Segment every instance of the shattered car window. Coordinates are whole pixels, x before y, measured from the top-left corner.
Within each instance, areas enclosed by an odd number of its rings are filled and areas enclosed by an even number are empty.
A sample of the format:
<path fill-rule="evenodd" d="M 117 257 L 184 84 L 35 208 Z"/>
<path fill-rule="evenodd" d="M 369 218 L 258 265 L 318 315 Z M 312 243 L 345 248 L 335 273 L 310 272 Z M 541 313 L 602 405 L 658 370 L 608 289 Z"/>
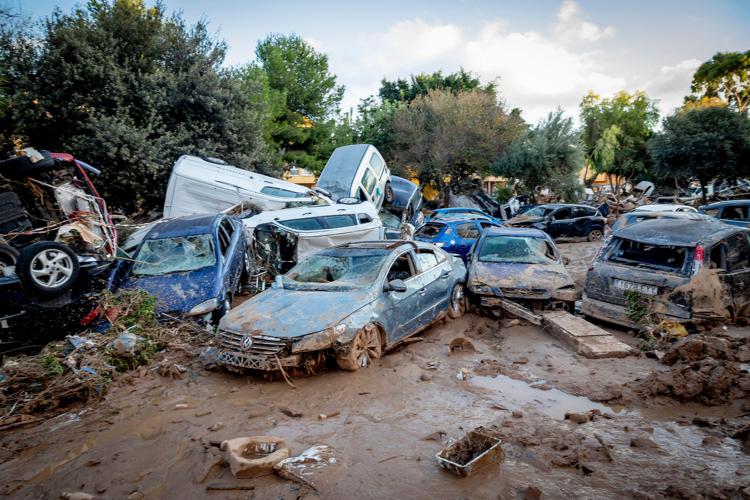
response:
<path fill-rule="evenodd" d="M 541 206 L 537 206 L 530 209 L 522 213 L 529 217 L 545 217 L 550 214 L 554 210 L 551 208 Z"/>
<path fill-rule="evenodd" d="M 440 233 L 444 226 L 443 224 L 428 223 L 423 226 L 416 232 L 415 236 L 419 236 L 427 238 L 434 238 Z"/>
<path fill-rule="evenodd" d="M 484 262 L 509 263 L 540 264 L 547 264 L 555 261 L 554 255 L 546 241 L 539 238 L 532 238 L 504 236 L 490 236 L 485 238 L 479 252 L 479 261 Z"/>
<path fill-rule="evenodd" d="M 631 266 L 650 268 L 675 272 L 680 272 L 684 270 L 689 251 L 688 247 L 665 245 L 655 245 L 632 240 L 622 239 L 616 239 L 613 244 L 609 253 L 608 259 L 609 261 Z"/>
<path fill-rule="evenodd" d="M 339 286 L 356 287 L 363 287 L 371 285 L 377 278 L 380 268 L 388 253 L 387 251 L 380 251 L 368 249 L 348 251 L 337 250 L 320 252 L 305 259 L 289 271 L 284 277 L 284 285 L 294 285 L 294 283 L 309 284 L 331 284 Z"/>
<path fill-rule="evenodd" d="M 401 218 L 393 214 L 385 209 L 380 209 L 379 216 L 384 226 L 393 229 L 399 229 L 401 225 Z"/>
<path fill-rule="evenodd" d="M 170 273 L 190 271 L 216 265 L 216 258 L 211 238 L 208 234 L 197 235 L 149 240 L 144 242 L 136 256 L 132 271 L 133 275 L 150 276 L 161 275 Z"/>

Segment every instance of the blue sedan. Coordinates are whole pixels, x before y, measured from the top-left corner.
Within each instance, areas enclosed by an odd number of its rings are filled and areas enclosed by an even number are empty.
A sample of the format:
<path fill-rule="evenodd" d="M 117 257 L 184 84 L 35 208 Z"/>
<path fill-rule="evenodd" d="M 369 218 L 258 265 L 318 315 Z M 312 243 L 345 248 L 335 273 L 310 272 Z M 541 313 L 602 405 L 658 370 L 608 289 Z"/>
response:
<path fill-rule="evenodd" d="M 278 277 L 274 287 L 259 294 L 228 313 L 219 323 L 220 347 L 217 354 L 220 363 L 232 370 L 251 369 L 269 371 L 292 368 L 312 373 L 331 356 L 342 370 L 355 370 L 367 366 L 385 351 L 446 316 L 457 318 L 465 312 L 464 284 L 466 269 L 461 260 L 430 244 L 399 241 L 377 241 L 346 244 L 321 251 L 303 260 L 282 277 Z"/>
<path fill-rule="evenodd" d="M 157 313 L 183 317 L 201 317 L 214 323 L 231 308 L 232 298 L 241 285 L 243 272 L 247 272 L 249 262 L 241 221 L 230 216 L 220 215 L 195 215 L 166 220 L 153 226 L 136 249 L 132 260 L 123 261 L 117 270 L 113 282 L 113 288 L 142 289 L 157 298 Z"/>
<path fill-rule="evenodd" d="M 456 220 L 460 219 L 473 220 L 479 219 L 491 221 L 498 225 L 502 225 L 503 221 L 488 214 L 479 209 L 467 207 L 450 207 L 433 210 L 424 221 L 429 222 L 435 220 L 455 219 Z"/>
<path fill-rule="evenodd" d="M 466 262 L 467 257 L 473 245 L 487 227 L 500 227 L 500 225 L 491 221 L 483 219 L 468 220 L 464 219 L 445 219 L 433 220 L 418 228 L 413 239 L 432 243 L 449 253 L 459 256 Z"/>

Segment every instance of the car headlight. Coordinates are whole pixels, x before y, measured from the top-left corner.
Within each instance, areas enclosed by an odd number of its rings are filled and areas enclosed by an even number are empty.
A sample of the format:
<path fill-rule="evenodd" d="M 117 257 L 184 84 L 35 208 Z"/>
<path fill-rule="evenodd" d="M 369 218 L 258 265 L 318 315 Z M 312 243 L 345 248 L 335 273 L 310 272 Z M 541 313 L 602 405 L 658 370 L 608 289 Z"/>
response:
<path fill-rule="evenodd" d="M 469 290 L 473 293 L 483 295 L 494 295 L 493 290 L 489 286 L 482 283 L 473 283 L 469 285 Z"/>
<path fill-rule="evenodd" d="M 187 316 L 197 316 L 201 315 L 206 314 L 213 311 L 218 308 L 219 304 L 217 299 L 213 298 L 205 301 L 195 306 L 188 312 Z"/>
<path fill-rule="evenodd" d="M 323 350 L 331 347 L 337 338 L 346 331 L 346 325 L 340 324 L 320 332 L 307 335 L 303 337 L 292 345 L 292 353 L 309 352 Z"/>

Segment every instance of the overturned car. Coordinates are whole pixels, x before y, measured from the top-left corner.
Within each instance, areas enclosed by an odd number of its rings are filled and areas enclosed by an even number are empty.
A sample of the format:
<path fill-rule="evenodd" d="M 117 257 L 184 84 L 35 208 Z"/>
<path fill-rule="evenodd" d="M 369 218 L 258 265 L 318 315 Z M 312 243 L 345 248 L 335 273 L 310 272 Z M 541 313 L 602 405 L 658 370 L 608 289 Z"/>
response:
<path fill-rule="evenodd" d="M 430 244 L 398 241 L 377 241 L 347 244 L 318 252 L 302 261 L 283 277 L 279 276 L 274 287 L 254 297 L 228 313 L 220 322 L 218 330 L 220 341 L 218 356 L 219 363 L 233 370 L 249 369 L 271 371 L 293 368 L 312 373 L 329 358 L 334 358 L 341 369 L 352 370 L 367 366 L 390 348 L 447 315 L 455 319 L 465 311 L 464 287 L 465 267 L 461 260 Z"/>

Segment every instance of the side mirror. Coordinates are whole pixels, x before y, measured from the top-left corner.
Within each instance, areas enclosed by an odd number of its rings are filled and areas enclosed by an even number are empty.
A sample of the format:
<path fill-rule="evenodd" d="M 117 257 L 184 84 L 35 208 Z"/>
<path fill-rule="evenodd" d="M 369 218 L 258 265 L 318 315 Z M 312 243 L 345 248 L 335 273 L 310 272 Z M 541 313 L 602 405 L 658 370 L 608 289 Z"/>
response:
<path fill-rule="evenodd" d="M 395 292 L 402 293 L 407 291 L 407 285 L 400 279 L 394 279 L 389 282 L 386 290 Z"/>

